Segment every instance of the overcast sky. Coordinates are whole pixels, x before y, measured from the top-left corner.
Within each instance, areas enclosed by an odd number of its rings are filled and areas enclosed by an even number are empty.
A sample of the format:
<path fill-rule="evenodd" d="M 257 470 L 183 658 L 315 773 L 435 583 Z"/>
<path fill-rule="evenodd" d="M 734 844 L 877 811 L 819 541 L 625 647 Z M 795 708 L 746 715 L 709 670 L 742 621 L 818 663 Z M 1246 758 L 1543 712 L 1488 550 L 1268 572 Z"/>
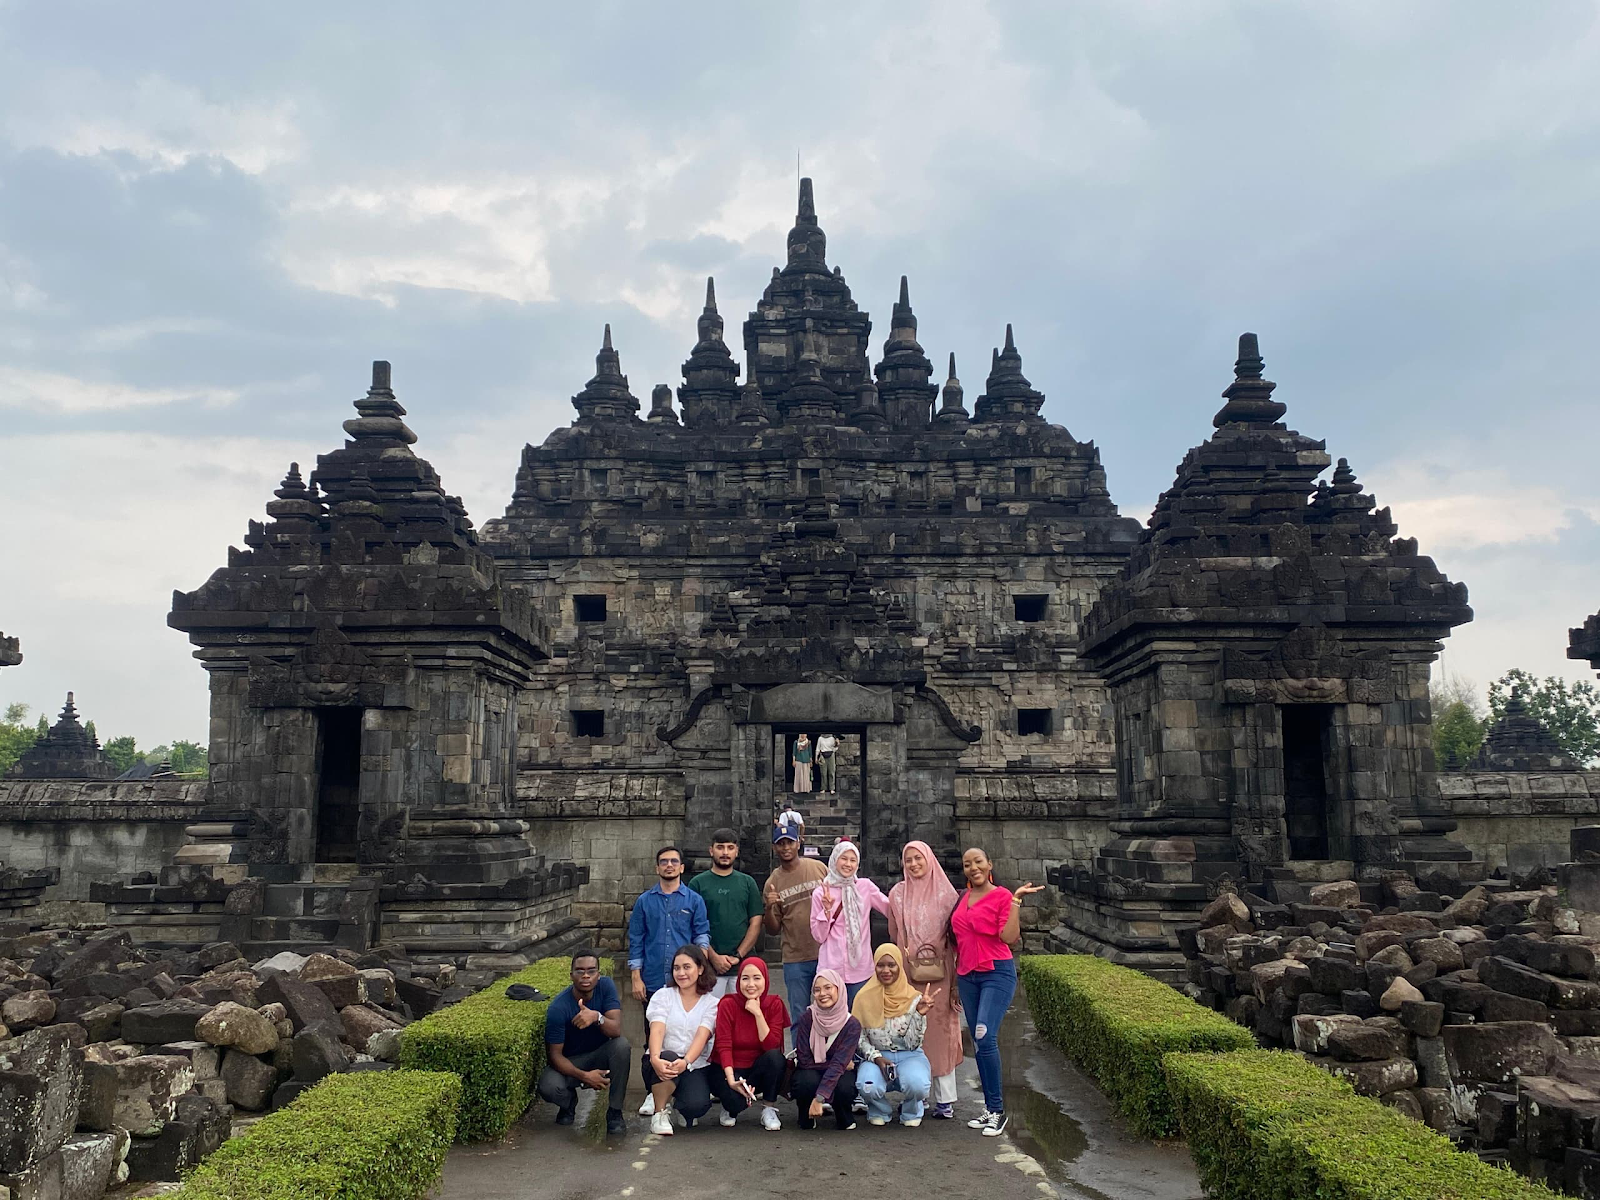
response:
<path fill-rule="evenodd" d="M 956 351 L 971 403 L 1009 320 L 1048 417 L 1101 447 L 1114 500 L 1142 520 L 1187 448 L 1208 435 L 1241 330 L 1256 330 L 1291 426 L 1326 441 L 1452 578 L 1468 583 L 1477 619 L 1449 639 L 1445 668 L 1482 685 L 1511 667 L 1592 679 L 1564 656 L 1567 629 L 1600 607 L 1600 424 L 1594 394 L 1600 363 L 1600 17 L 1595 3 L 976 3 L 342 5 L 0 3 L 0 631 L 22 638 L 26 663 L 0 673 L 0 698 L 55 712 L 69 687 L 103 736 L 207 740 L 205 675 L 164 621 L 172 588 L 193 589 L 226 560 L 289 463 L 333 449 L 373 358 L 389 358 L 419 446 L 480 525 L 508 503 L 520 447 L 568 421 L 607 320 L 636 395 L 681 378 L 707 273 L 714 274 L 731 337 L 784 252 L 799 164 L 812 178 L 829 248 L 882 339 L 899 275 L 906 272 L 929 356 Z"/>

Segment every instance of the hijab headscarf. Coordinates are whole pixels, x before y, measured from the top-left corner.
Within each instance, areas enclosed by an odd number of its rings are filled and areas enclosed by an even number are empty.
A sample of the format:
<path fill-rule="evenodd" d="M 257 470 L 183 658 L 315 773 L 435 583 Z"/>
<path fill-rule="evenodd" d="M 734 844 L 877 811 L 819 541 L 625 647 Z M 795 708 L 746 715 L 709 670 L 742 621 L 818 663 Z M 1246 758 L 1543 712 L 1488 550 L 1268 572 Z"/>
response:
<path fill-rule="evenodd" d="M 735 990 L 719 1000 L 717 1016 L 719 1028 L 713 1039 L 717 1051 L 726 1050 L 731 1057 L 735 1045 L 762 1047 L 762 1041 L 755 1018 L 745 1007 L 746 999 L 735 983 Z M 735 981 L 741 978 L 747 966 L 756 966 L 764 982 L 760 1005 L 769 1029 L 768 1040 L 776 1038 L 777 1048 L 782 1048 L 783 1032 L 790 1024 L 789 1017 L 781 999 L 772 994 L 770 976 L 766 963 L 759 957 L 751 955 L 741 961 L 735 974 Z M 729 1057 L 726 1061 L 728 1065 L 743 1066 Z M 724 1040 L 731 1043 L 724 1048 Z M 728 1030 L 725 1038 L 723 1026 Z"/>
<path fill-rule="evenodd" d="M 927 864 L 927 871 L 921 879 L 913 879 L 907 869 L 902 883 L 892 890 L 891 903 L 895 909 L 899 934 L 905 947 L 914 955 L 924 944 L 942 950 L 947 940 L 948 921 L 958 899 L 958 893 L 940 866 L 930 846 L 922 841 L 907 842 L 902 852 L 902 866 L 908 853 L 913 850 L 920 851 Z"/>
<path fill-rule="evenodd" d="M 829 968 L 818 970 L 816 979 L 830 981 L 837 990 L 837 1000 L 831 1009 L 819 1009 L 813 1000 L 806 1010 L 811 1018 L 809 1045 L 814 1062 L 820 1063 L 825 1061 L 832 1043 L 852 1016 L 847 999 L 846 986 L 840 973 Z"/>
<path fill-rule="evenodd" d="M 886 988 L 875 973 L 858 992 L 852 1011 L 864 1029 L 882 1027 L 889 1019 L 909 1013 L 921 995 L 907 978 L 901 949 L 892 943 L 885 943 L 874 952 L 874 965 L 886 956 L 892 956 L 899 970 L 896 983 Z"/>
<path fill-rule="evenodd" d="M 840 890 L 847 933 L 846 950 L 846 961 L 851 968 L 857 967 L 865 914 L 856 884 L 860 870 L 860 850 L 852 843 L 842 839 L 834 848 L 830 855 L 827 873 L 823 882 L 825 886 Z M 840 858 L 847 849 L 857 855 L 858 865 L 856 875 L 849 877 L 840 875 L 836 867 Z"/>

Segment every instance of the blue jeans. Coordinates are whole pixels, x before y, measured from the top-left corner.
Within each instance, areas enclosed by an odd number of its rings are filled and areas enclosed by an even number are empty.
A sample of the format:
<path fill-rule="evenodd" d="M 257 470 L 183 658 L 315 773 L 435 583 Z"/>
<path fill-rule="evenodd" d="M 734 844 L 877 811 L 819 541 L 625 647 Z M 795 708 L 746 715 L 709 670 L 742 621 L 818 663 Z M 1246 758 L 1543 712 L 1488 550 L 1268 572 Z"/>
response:
<path fill-rule="evenodd" d="M 812 988 L 818 968 L 817 960 L 801 962 L 784 962 L 782 967 L 791 1027 L 798 1016 L 810 1005 Z"/>
<path fill-rule="evenodd" d="M 880 1051 L 881 1057 L 895 1065 L 896 1079 L 891 1085 L 878 1062 L 863 1062 L 857 1068 L 857 1081 L 860 1095 L 866 1100 L 869 1118 L 888 1120 L 891 1114 L 891 1105 L 888 1099 L 888 1092 L 899 1092 L 903 1097 L 900 1109 L 901 1122 L 923 1117 L 924 1104 L 931 1086 L 931 1067 L 923 1051 L 919 1049 L 903 1051 Z"/>
<path fill-rule="evenodd" d="M 992 970 L 971 972 L 957 977 L 960 1000 L 976 1050 L 976 1059 L 987 1111 L 1004 1112 L 1001 1063 L 998 1045 L 1000 1024 L 1009 1007 L 1017 986 L 1017 975 L 1014 959 L 996 961 Z"/>

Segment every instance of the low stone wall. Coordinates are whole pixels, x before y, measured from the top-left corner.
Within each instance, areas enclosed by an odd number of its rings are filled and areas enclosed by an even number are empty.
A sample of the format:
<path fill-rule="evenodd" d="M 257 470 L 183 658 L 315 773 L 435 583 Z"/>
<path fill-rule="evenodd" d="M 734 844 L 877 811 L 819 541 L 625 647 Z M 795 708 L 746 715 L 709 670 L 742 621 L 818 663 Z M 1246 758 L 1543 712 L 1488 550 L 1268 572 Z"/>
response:
<path fill-rule="evenodd" d="M 1116 807 L 1114 771 L 958 776 L 955 783 L 958 842 L 963 847 L 978 846 L 988 851 L 1000 881 L 1010 886 L 1023 882 L 1046 883 L 1047 868 L 1063 863 L 1089 865 L 1111 837 L 1110 826 Z M 1053 886 L 1023 909 L 1024 931 L 1031 949 L 1043 946 L 1042 936 L 1061 919 L 1062 899 Z"/>
<path fill-rule="evenodd" d="M 1569 858 L 1569 832 L 1576 825 L 1595 823 L 1600 817 L 1600 771 L 1538 772 L 1469 772 L 1441 773 L 1438 777 L 1441 796 L 1452 805 L 1458 828 L 1449 837 L 1465 845 L 1492 870 L 1501 869 L 1510 877 L 1523 876 L 1540 867 L 1553 871 Z"/>
<path fill-rule="evenodd" d="M 545 858 L 589 865 L 589 881 L 581 885 L 570 911 L 580 927 L 592 930 L 598 946 L 610 950 L 623 949 L 628 911 L 636 897 L 655 883 L 654 854 L 661 845 L 681 840 L 687 804 L 679 780 L 669 775 L 639 775 L 606 781 L 564 772 L 523 772 L 518 783 L 519 815 L 530 822 L 529 841 Z"/>
<path fill-rule="evenodd" d="M 46 890 L 38 914 L 41 919 L 104 919 L 103 906 L 90 902 L 90 885 L 120 880 L 139 872 L 160 870 L 184 842 L 184 827 L 198 819 L 206 802 L 207 781 L 144 781 L 0 780 L 0 861 L 20 870 L 58 868 L 61 881 Z"/>

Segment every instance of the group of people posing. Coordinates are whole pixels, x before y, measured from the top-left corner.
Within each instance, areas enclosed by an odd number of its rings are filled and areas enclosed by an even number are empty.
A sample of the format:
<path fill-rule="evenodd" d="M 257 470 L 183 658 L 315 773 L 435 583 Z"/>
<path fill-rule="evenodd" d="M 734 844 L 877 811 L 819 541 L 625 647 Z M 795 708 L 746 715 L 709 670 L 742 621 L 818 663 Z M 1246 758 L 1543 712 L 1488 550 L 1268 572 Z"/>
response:
<path fill-rule="evenodd" d="M 780 1129 L 779 1096 L 793 1098 L 799 1128 L 810 1129 L 828 1115 L 837 1129 L 851 1129 L 862 1112 L 871 1126 L 888 1124 L 898 1103 L 900 1124 L 917 1127 L 925 1117 L 954 1119 L 963 1014 L 974 1044 L 986 1110 L 967 1125 L 995 1137 L 1006 1128 L 998 1034 L 1017 985 L 1011 947 L 1020 940 L 1020 909 L 1026 896 L 1043 889 L 1024 883 L 1013 892 L 995 883 L 988 854 L 974 847 L 962 856 L 965 893 L 959 895 L 925 842 L 911 841 L 901 851 L 902 878 L 887 893 L 860 872 L 860 850 L 847 840 L 835 846 L 826 865 L 802 854 L 800 832 L 782 824 L 772 834 L 778 864 L 762 887 L 734 866 L 740 850 L 736 832 L 724 828 L 712 834 L 711 868 L 683 884 L 684 854 L 674 846 L 656 852 L 657 884 L 639 897 L 628 922 L 632 996 L 644 1005 L 649 1033 L 641 1068 L 650 1093 L 641 1109 L 655 1135 L 693 1124 L 719 1102 L 724 1127 L 759 1102 L 763 1128 Z M 558 1106 L 557 1123 L 572 1123 L 579 1086 L 608 1091 L 607 1132 L 621 1132 L 631 1049 L 621 1032 L 620 998 L 612 981 L 600 977 L 594 954 L 573 959 L 572 986 L 553 1000 L 546 1017 L 548 1065 L 538 1084 L 539 1095 Z M 753 951 L 763 931 L 780 934 L 785 1001 L 773 992 L 767 966 Z M 870 922 L 874 910 L 887 916 L 890 941 L 872 949 Z"/>

